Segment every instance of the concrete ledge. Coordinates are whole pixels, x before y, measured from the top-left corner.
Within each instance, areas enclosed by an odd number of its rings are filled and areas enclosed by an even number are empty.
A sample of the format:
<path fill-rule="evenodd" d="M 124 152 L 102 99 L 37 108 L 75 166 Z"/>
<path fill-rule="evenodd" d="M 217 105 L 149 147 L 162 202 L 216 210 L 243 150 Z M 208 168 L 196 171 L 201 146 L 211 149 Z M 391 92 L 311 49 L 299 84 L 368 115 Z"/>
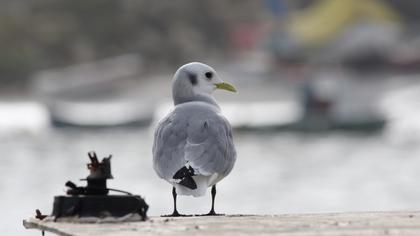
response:
<path fill-rule="evenodd" d="M 151 217 L 147 222 L 103 223 L 69 223 L 61 222 L 43 221 L 31 218 L 23 221 L 23 225 L 28 229 L 33 228 L 67 236 L 81 236 L 96 235 L 107 236 L 116 235 L 120 236 L 157 235 L 219 235 L 297 235 L 301 236 L 324 235 L 349 235 L 353 236 L 366 235 L 420 235 L 420 212 L 373 212 L 349 213 L 303 214 L 267 215 L 235 215 L 204 217 L 193 217 L 171 218 Z"/>

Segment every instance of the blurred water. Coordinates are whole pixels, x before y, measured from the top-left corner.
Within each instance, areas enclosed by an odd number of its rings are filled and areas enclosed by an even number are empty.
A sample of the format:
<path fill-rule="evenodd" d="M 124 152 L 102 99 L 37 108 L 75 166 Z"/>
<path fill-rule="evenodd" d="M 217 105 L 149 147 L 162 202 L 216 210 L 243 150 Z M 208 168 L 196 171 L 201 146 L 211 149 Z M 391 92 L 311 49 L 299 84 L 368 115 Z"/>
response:
<path fill-rule="evenodd" d="M 215 209 L 224 213 L 251 213 L 268 214 L 310 212 L 353 211 L 363 211 L 408 209 L 412 210 L 420 208 L 420 190 L 418 186 L 420 158 L 420 145 L 398 146 L 389 144 L 382 134 L 372 135 L 332 133 L 316 134 L 268 133 L 236 133 L 235 138 L 238 154 L 237 164 L 231 174 L 218 185 L 218 192 Z M 0 169 L 1 222 L 0 231 L 2 235 L 40 235 L 36 230 L 26 231 L 22 225 L 22 220 L 34 215 L 36 207 L 44 213 L 51 213 L 54 195 L 63 194 L 64 184 L 68 179 L 79 183 L 78 179 L 87 176 L 87 171 L 85 165 L 88 161 L 86 153 L 91 150 L 96 150 L 100 158 L 113 153 L 112 170 L 115 179 L 109 182 L 109 186 L 126 190 L 145 196 L 150 206 L 149 215 L 158 215 L 172 212 L 171 186 L 157 177 L 152 169 L 151 154 L 152 134 L 148 129 L 121 128 L 105 130 L 52 129 L 40 135 L 22 134 L 0 138 L 0 150 L 2 154 Z M 210 195 L 203 198 L 179 197 L 179 210 L 183 213 L 206 213 L 210 206 Z"/>

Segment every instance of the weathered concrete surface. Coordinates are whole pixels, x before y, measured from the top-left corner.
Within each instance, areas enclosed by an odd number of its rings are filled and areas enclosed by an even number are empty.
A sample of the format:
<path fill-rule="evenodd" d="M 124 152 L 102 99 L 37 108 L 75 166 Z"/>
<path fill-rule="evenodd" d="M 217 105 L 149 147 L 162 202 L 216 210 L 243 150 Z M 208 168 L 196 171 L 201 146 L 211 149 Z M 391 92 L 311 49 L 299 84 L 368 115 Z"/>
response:
<path fill-rule="evenodd" d="M 153 217 L 149 220 L 145 222 L 88 224 L 62 223 L 32 219 L 25 220 L 23 225 L 27 228 L 34 228 L 68 236 L 70 235 L 79 236 L 97 235 L 106 236 L 116 235 L 120 236 L 157 235 L 237 235 L 298 235 L 302 236 L 323 235 L 349 235 L 353 236 L 366 235 L 420 235 L 420 212 L 367 212 L 363 213 L 339 213 L 317 214 L 298 214 L 276 215 L 271 216 L 265 215 L 235 215 L 208 217 L 195 217 L 169 218 Z"/>

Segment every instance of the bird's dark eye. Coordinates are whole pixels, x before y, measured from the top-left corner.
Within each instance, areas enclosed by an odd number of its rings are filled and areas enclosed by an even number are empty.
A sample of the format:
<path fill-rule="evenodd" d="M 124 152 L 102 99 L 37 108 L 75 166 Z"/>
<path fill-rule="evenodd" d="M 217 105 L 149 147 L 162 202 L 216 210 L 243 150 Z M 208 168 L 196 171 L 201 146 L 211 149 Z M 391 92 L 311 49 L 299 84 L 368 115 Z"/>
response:
<path fill-rule="evenodd" d="M 209 80 L 213 77 L 213 73 L 211 72 L 206 72 L 205 75 L 208 80 Z"/>

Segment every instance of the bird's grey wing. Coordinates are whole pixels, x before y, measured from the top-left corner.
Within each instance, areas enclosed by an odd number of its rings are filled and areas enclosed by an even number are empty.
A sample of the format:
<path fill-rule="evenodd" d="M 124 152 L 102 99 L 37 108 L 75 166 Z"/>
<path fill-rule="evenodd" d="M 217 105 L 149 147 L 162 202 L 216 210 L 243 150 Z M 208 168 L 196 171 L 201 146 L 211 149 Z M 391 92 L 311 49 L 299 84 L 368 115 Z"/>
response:
<path fill-rule="evenodd" d="M 215 173 L 221 174 L 225 176 L 231 171 L 236 160 L 236 153 L 233 142 L 231 126 L 225 118 L 219 114 L 215 114 L 202 120 L 199 119 L 190 121 L 187 130 L 187 139 L 185 147 L 185 158 L 188 162 L 190 166 L 200 174 L 205 175 L 211 175 Z"/>
<path fill-rule="evenodd" d="M 178 118 L 176 113 L 172 112 L 165 118 L 159 123 L 155 131 L 154 137 L 153 152 L 153 166 L 158 176 L 167 180 L 170 180 L 176 172 L 185 165 L 184 153 L 184 149 L 187 135 L 186 130 L 187 122 L 184 120 Z"/>

